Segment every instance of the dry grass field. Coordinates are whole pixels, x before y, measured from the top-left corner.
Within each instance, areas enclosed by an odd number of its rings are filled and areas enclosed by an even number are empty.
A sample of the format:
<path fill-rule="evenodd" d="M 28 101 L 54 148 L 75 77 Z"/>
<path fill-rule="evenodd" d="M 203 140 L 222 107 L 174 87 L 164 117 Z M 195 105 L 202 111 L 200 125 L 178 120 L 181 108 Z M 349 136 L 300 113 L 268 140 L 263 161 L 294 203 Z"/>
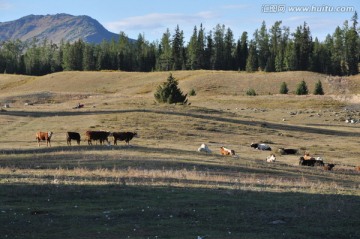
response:
<path fill-rule="evenodd" d="M 170 72 L 135 73 L 119 72 L 63 72 L 40 77 L 9 75 L 0 75 L 0 106 L 8 104 L 9 108 L 2 107 L 0 114 L 1 131 L 0 138 L 0 222 L 2 226 L 0 238 L 193 238 L 200 236 L 208 238 L 359 238 L 360 172 L 355 171 L 355 166 L 360 166 L 360 123 L 345 123 L 347 119 L 360 120 L 360 75 L 349 77 L 333 77 L 307 72 L 255 73 L 208 71 L 180 71 L 172 73 L 183 92 L 196 91 L 196 96 L 189 96 L 190 105 L 162 105 L 155 102 L 153 95 L 157 86 L 166 80 Z M 78 131 L 84 139 L 86 130 L 136 131 L 140 137 L 132 139 L 129 147 L 122 142 L 116 146 L 89 145 L 84 141 L 79 145 L 67 146 L 64 134 L 68 131 Z M 298 166 L 298 159 L 305 151 L 336 165 L 332 171 L 326 171 L 321 167 Z M 312 93 L 316 82 L 321 79 L 325 96 L 295 96 L 294 91 L 302 79 Z M 250 147 L 251 142 L 262 142 L 270 145 L 277 158 L 276 163 L 266 163 L 265 158 L 271 153 L 256 150 Z M 45 142 L 38 148 L 35 138 L 36 131 L 53 131 L 52 147 L 47 147 Z M 235 150 L 237 157 L 224 157 L 218 152 L 221 145 Z M 277 152 L 280 147 L 299 149 L 298 155 L 281 155 Z M 198 153 L 197 148 L 205 142 L 213 152 L 209 154 Z M 278 95 L 281 82 L 286 82 L 290 91 L 288 95 Z M 249 88 L 254 88 L 258 96 L 245 96 Z M 85 104 L 84 108 L 72 109 L 79 103 Z"/>

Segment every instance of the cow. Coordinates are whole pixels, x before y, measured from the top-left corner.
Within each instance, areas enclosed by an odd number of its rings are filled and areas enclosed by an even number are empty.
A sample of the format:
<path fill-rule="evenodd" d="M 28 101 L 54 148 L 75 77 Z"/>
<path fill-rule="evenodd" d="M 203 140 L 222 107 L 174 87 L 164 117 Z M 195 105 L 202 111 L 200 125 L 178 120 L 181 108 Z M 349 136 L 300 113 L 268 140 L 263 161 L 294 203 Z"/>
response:
<path fill-rule="evenodd" d="M 266 144 L 260 143 L 251 143 L 250 147 L 260 150 L 269 151 L 273 150 L 271 148 L 271 147 Z"/>
<path fill-rule="evenodd" d="M 105 140 L 109 145 L 109 143 L 108 138 L 110 134 L 110 132 L 104 131 L 86 131 L 85 136 L 86 136 L 86 140 L 88 143 L 88 145 L 92 145 L 92 140 L 98 140 L 100 141 L 100 145 L 102 145 Z"/>
<path fill-rule="evenodd" d="M 275 162 L 276 160 L 276 156 L 273 154 L 270 154 L 268 157 L 267 155 L 266 162 Z"/>
<path fill-rule="evenodd" d="M 334 166 L 335 168 L 335 164 L 326 164 L 328 165 L 324 165 L 324 170 L 331 171 Z"/>
<path fill-rule="evenodd" d="M 360 166 L 356 166 L 355 169 L 355 171 L 359 171 L 360 173 Z"/>
<path fill-rule="evenodd" d="M 235 155 L 235 151 L 224 147 L 223 145 L 221 148 L 220 146 L 220 151 L 221 155 Z"/>
<path fill-rule="evenodd" d="M 114 139 L 114 145 L 118 145 L 117 144 L 118 139 L 120 141 L 125 141 L 126 144 L 129 145 L 130 140 L 134 139 L 133 138 L 133 137 L 137 137 L 137 133 L 135 132 L 113 132 L 112 135 Z"/>
<path fill-rule="evenodd" d="M 199 152 L 211 153 L 212 152 L 207 145 L 203 143 L 198 149 L 198 153 Z"/>
<path fill-rule="evenodd" d="M 281 155 L 294 155 L 298 153 L 298 150 L 297 149 L 285 148 L 279 148 L 278 151 Z"/>
<path fill-rule="evenodd" d="M 315 158 L 307 159 L 306 160 L 303 156 L 299 158 L 299 165 L 304 166 L 324 166 L 324 164 L 322 160 L 316 160 Z"/>
<path fill-rule="evenodd" d="M 49 131 L 50 132 L 37 132 L 36 135 L 36 139 L 38 143 L 39 148 L 40 146 L 40 141 L 46 141 L 47 145 L 51 147 L 51 143 L 50 143 L 52 135 L 53 135 L 53 132 Z"/>
<path fill-rule="evenodd" d="M 73 140 L 77 141 L 77 144 L 80 145 L 81 137 L 79 133 L 75 132 L 68 132 L 66 133 L 66 137 L 67 145 L 70 146 L 71 146 L 71 140 Z"/>

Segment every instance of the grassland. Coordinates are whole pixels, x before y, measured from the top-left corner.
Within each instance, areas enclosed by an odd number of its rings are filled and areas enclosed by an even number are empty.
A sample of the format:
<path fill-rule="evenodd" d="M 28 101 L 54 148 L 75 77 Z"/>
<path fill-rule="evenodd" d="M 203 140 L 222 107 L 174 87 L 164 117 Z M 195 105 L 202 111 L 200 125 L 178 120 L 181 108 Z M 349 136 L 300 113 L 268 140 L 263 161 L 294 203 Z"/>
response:
<path fill-rule="evenodd" d="M 179 86 L 185 93 L 194 88 L 197 94 L 188 98 L 191 105 L 162 105 L 155 103 L 153 95 L 157 85 L 166 80 L 169 72 L 137 73 L 115 72 L 65 72 L 39 77 L 0 75 L 0 102 L 11 106 L 0 111 L 1 134 L 0 139 L 0 208 L 1 238 L 195 238 L 201 236 L 215 238 L 359 238 L 360 177 L 353 167 L 359 165 L 359 143 L 360 129 L 358 124 L 346 124 L 345 119 L 360 119 L 359 108 L 360 77 L 330 77 L 309 72 L 255 73 L 208 71 L 181 71 L 172 73 L 179 81 Z M 78 131 L 83 135 L 89 129 L 116 131 L 138 131 L 139 137 L 131 140 L 131 145 L 89 146 L 82 142 L 80 146 L 66 146 L 65 135 L 66 131 Z M 305 80 L 311 93 L 317 81 L 321 79 L 326 95 L 320 96 L 278 95 L 280 84 L 285 81 L 292 93 L 301 80 Z M 325 171 L 319 167 L 298 167 L 298 157 L 306 151 L 336 165 L 333 171 Z M 278 160 L 272 164 L 264 162 L 270 152 L 260 152 L 249 147 L 251 142 L 264 142 L 270 144 Z M 46 147 L 45 142 L 38 148 L 35 140 L 35 131 L 54 131 L 52 147 Z M 234 149 L 239 157 L 222 157 L 217 150 L 221 145 Z M 300 149 L 299 155 L 278 155 L 277 150 L 280 146 Z M 213 154 L 201 154 L 196 151 L 201 143 L 207 143 Z M 249 87 L 255 89 L 259 96 L 249 97 L 244 94 Z M 72 109 L 79 102 L 85 104 L 84 109 Z"/>

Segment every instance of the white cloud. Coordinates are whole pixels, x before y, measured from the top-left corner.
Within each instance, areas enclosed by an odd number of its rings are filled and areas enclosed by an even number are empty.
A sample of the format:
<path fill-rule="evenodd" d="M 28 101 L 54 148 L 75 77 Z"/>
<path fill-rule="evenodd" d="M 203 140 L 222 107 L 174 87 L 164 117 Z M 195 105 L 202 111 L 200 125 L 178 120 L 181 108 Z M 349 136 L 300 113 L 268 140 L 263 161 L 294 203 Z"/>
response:
<path fill-rule="evenodd" d="M 6 10 L 10 8 L 11 8 L 11 4 L 7 1 L 4 1 L 0 0 L 0 10 Z"/>
<path fill-rule="evenodd" d="M 198 24 L 205 20 L 211 19 L 217 16 L 215 13 L 209 11 L 205 11 L 194 14 L 170 13 L 153 13 L 141 16 L 136 16 L 123 19 L 118 21 L 103 24 L 111 31 L 116 32 L 130 30 L 150 30 L 148 29 L 155 30 L 161 28 L 165 28 L 170 25 L 179 24 L 179 25 L 184 24 Z"/>

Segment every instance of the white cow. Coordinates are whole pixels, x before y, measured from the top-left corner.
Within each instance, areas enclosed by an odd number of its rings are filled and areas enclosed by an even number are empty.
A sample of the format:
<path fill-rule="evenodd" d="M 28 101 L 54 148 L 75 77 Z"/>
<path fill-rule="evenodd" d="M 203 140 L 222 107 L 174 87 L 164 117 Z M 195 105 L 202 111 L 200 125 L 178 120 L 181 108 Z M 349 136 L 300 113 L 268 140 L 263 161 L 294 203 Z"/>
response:
<path fill-rule="evenodd" d="M 269 154 L 271 155 L 267 156 L 266 161 L 269 162 L 275 162 L 276 160 L 276 156 L 273 154 Z"/>
<path fill-rule="evenodd" d="M 212 152 L 207 145 L 203 143 L 198 149 L 198 153 L 199 152 L 211 153 Z"/>

